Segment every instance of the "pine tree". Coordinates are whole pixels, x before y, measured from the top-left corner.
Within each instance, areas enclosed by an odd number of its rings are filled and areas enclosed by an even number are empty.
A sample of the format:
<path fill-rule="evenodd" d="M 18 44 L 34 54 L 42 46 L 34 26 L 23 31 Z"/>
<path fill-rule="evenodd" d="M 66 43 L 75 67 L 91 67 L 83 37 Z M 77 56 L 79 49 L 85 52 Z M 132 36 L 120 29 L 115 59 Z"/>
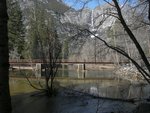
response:
<path fill-rule="evenodd" d="M 21 9 L 19 5 L 18 1 L 7 0 L 8 8 L 8 14 L 9 18 L 8 25 L 8 29 L 9 45 L 9 52 L 12 53 L 17 53 L 17 55 L 19 55 L 21 57 L 23 57 L 23 53 L 25 41 L 24 36 L 25 38 L 25 29 L 23 23 L 23 18 Z M 15 54 L 10 54 L 10 58 L 12 55 L 16 57 L 18 57 L 14 55 Z"/>

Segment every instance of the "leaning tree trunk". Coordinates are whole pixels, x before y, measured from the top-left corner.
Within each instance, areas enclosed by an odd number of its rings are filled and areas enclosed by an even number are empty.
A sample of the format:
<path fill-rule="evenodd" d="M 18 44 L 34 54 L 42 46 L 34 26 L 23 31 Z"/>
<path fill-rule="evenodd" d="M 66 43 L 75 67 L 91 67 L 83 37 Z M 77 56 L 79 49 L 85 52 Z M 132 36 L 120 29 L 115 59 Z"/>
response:
<path fill-rule="evenodd" d="M 8 48 L 8 39 L 7 26 L 7 22 L 8 18 L 7 13 L 6 0 L 0 0 L 0 113 L 11 113 L 11 101 L 9 89 L 9 76 L 8 78 L 9 72 L 9 64 L 8 59 L 9 61 Z"/>
<path fill-rule="evenodd" d="M 134 35 L 130 29 L 127 25 L 124 19 L 120 8 L 117 0 L 113 0 L 114 3 L 118 13 L 118 16 L 122 25 L 129 36 L 130 38 L 134 43 L 141 57 L 141 58 L 145 64 L 145 65 L 147 68 L 147 69 L 149 72 L 150 74 L 150 64 L 142 48 Z M 147 0 L 149 1 L 150 1 L 150 0 Z M 150 75 L 149 76 L 150 78 Z"/>

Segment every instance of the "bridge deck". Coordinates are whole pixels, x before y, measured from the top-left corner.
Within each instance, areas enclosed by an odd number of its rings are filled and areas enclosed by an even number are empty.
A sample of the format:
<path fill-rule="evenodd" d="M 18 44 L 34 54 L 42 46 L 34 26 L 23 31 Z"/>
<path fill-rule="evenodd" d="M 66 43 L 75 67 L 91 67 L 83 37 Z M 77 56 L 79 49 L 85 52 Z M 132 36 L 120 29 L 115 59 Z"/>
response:
<path fill-rule="evenodd" d="M 61 60 L 63 61 L 60 60 L 55 63 L 68 64 L 115 64 L 115 62 L 100 62 L 86 61 L 75 61 Z M 33 61 L 25 59 L 20 59 L 22 60 L 9 60 L 9 63 L 12 64 L 31 64 L 42 63 L 43 65 L 43 61 L 41 60 L 35 59 L 37 60 L 31 60 Z M 119 62 L 119 64 L 125 64 L 130 62 Z M 47 61 L 46 63 L 48 63 Z"/>

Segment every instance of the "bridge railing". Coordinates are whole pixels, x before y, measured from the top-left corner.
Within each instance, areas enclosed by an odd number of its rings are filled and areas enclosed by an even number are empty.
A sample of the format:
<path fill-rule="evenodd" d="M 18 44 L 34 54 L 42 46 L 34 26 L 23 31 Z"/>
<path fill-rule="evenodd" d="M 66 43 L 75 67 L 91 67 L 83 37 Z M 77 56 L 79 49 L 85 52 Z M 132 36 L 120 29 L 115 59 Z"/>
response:
<path fill-rule="evenodd" d="M 9 63 L 43 63 L 43 60 L 41 59 L 9 59 Z M 61 59 L 58 59 L 57 62 L 62 62 L 62 60 Z M 67 62 L 69 60 L 66 59 L 64 60 L 63 61 Z M 49 62 L 48 58 L 47 60 L 44 61 Z"/>

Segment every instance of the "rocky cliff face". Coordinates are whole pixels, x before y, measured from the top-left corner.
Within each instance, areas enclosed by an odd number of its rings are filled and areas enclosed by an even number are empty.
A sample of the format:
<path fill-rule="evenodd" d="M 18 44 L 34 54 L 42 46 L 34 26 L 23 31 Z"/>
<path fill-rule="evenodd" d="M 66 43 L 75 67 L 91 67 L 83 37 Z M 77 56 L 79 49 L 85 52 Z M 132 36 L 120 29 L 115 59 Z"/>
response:
<path fill-rule="evenodd" d="M 76 11 L 76 10 L 71 8 L 66 5 L 60 0 L 19 0 L 23 11 L 26 23 L 28 23 L 28 19 L 29 15 L 28 10 L 32 10 L 33 7 L 37 1 L 38 1 L 45 10 L 46 11 L 50 13 L 56 13 L 61 15 L 60 19 L 61 23 L 65 25 L 66 26 L 59 26 L 59 31 L 61 34 L 65 34 L 65 37 L 69 37 L 74 35 L 75 33 L 73 32 L 79 32 L 73 28 L 77 28 L 77 26 L 88 29 L 98 35 L 112 45 L 121 47 L 124 51 L 131 49 L 135 50 L 135 48 L 129 39 L 125 40 L 128 42 L 127 44 L 123 43 L 126 41 L 123 39 L 127 38 L 127 35 L 119 35 L 119 33 L 123 33 L 125 31 L 123 31 L 121 26 L 117 20 L 117 19 L 113 17 L 106 14 L 107 13 L 111 12 L 115 12 L 115 9 L 111 7 L 111 6 L 107 4 L 100 6 L 99 6 L 92 10 L 87 8 L 80 10 Z M 82 60 L 89 60 L 93 61 L 95 60 L 99 61 L 108 60 L 108 61 L 115 60 L 121 59 L 120 60 L 125 59 L 123 58 L 114 52 L 105 47 L 103 43 L 100 41 L 91 36 L 89 36 L 85 35 L 84 37 L 78 36 L 80 37 L 76 37 L 80 40 L 73 40 L 69 46 L 69 53 L 70 51 L 69 58 L 71 59 Z M 125 12 L 128 12 L 130 8 L 129 6 L 125 6 L 122 11 L 127 23 L 128 23 L 132 26 L 135 19 L 134 20 L 131 9 L 129 14 Z M 138 36 L 139 32 L 134 33 Z"/>
<path fill-rule="evenodd" d="M 107 17 L 103 14 L 104 10 L 106 10 L 111 6 L 107 5 L 97 7 L 94 9 L 93 10 L 86 8 L 82 10 L 77 11 L 64 4 L 61 0 L 19 0 L 22 11 L 23 9 L 24 15 L 25 17 L 30 16 L 27 13 L 28 10 L 33 8 L 36 2 L 38 1 L 43 7 L 46 11 L 54 11 L 54 12 L 63 14 L 61 21 L 64 23 L 67 22 L 80 25 L 94 26 L 97 27 L 104 17 Z M 110 18 L 103 24 L 102 28 L 107 28 L 105 27 L 111 26 L 114 21 L 114 18 Z M 93 20 L 93 24 L 92 22 Z"/>

